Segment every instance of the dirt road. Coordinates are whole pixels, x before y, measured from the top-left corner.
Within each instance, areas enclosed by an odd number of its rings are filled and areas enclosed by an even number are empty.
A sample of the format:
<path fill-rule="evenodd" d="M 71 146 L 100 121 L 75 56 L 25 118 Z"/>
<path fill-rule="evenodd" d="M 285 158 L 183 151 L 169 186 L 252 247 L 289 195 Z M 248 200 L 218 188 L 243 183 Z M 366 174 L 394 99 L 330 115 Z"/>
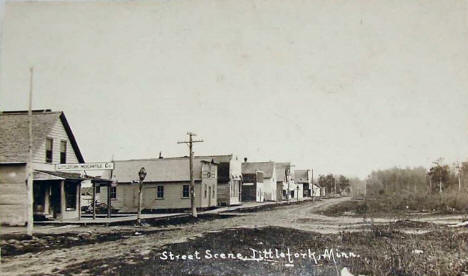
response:
<path fill-rule="evenodd" d="M 11 275 L 52 274 L 64 270 L 68 267 L 79 267 L 80 263 L 92 260 L 118 257 L 123 258 L 128 258 L 129 262 L 137 256 L 143 258 L 152 251 L 160 249 L 162 246 L 186 241 L 210 232 L 217 232 L 231 228 L 258 228 L 268 226 L 274 226 L 292 228 L 323 233 L 334 233 L 345 230 L 354 230 L 364 227 L 368 222 L 361 218 L 343 217 L 329 217 L 318 214 L 321 210 L 350 198 L 335 198 L 314 202 L 310 201 L 297 205 L 282 206 L 271 210 L 248 213 L 236 213 L 227 218 L 211 220 L 204 220 L 194 223 L 161 227 L 138 227 L 124 226 L 75 228 L 69 232 L 98 232 L 102 233 L 111 232 L 125 232 L 124 238 L 112 241 L 54 249 L 8 257 L 3 257 L 0 269 L 0 275 Z M 373 223 L 384 223 L 388 220 L 376 220 Z M 87 271 L 80 271 L 81 274 L 87 274 Z"/>

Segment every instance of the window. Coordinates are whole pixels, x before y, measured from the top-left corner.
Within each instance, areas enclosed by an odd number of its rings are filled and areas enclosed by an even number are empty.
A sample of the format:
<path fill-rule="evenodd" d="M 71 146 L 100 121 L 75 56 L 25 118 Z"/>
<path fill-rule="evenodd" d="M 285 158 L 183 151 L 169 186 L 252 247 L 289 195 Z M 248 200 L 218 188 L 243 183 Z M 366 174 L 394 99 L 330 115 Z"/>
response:
<path fill-rule="evenodd" d="M 66 162 L 66 153 L 67 145 L 67 141 L 62 140 L 60 143 L 60 162 L 61 164 L 65 164 Z"/>
<path fill-rule="evenodd" d="M 204 188 L 204 197 L 207 198 L 207 186 L 205 183 Z"/>
<path fill-rule="evenodd" d="M 47 138 L 46 141 L 46 157 L 45 159 L 46 163 L 52 163 L 53 157 L 53 139 L 49 138 Z"/>
<path fill-rule="evenodd" d="M 190 190 L 189 185 L 183 185 L 182 197 L 184 198 L 188 198 L 190 193 L 189 192 Z"/>
<path fill-rule="evenodd" d="M 116 187 L 110 187 L 110 195 L 111 199 L 115 199 L 117 198 Z"/>
<path fill-rule="evenodd" d="M 65 183 L 65 192 L 66 206 L 66 210 L 76 210 L 77 196 L 76 194 L 77 190 L 77 184 Z"/>
<path fill-rule="evenodd" d="M 163 199 L 164 197 L 164 186 L 157 186 L 157 198 L 159 199 Z"/>
<path fill-rule="evenodd" d="M 96 193 L 100 193 L 100 186 L 96 186 Z"/>

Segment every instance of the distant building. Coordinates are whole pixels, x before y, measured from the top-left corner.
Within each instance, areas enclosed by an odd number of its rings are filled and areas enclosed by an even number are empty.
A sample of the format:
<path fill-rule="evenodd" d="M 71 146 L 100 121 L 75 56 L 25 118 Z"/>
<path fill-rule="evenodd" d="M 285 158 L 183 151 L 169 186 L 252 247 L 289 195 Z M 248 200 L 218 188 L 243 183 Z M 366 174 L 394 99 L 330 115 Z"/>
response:
<path fill-rule="evenodd" d="M 263 172 L 263 192 L 265 201 L 276 201 L 281 200 L 282 185 L 278 189 L 278 184 L 276 179 L 275 162 L 270 161 L 268 162 L 246 162 L 242 163 L 242 174 L 255 174 L 260 171 Z"/>
<path fill-rule="evenodd" d="M 196 160 L 201 159 L 209 160 L 213 160 L 218 164 L 217 171 L 218 169 L 217 197 L 217 201 L 218 205 L 223 206 L 228 206 L 237 205 L 241 204 L 242 187 L 242 183 L 241 162 L 236 155 L 231 154 L 229 155 L 220 155 L 198 156 L 195 157 Z"/>
<path fill-rule="evenodd" d="M 305 170 L 294 170 L 294 180 L 295 184 L 300 185 L 302 185 L 303 195 L 303 197 L 311 197 L 313 194 L 313 176 L 312 171 L 311 169 L 307 169 Z"/>
<path fill-rule="evenodd" d="M 256 171 L 256 173 L 245 173 L 242 175 L 243 179 L 242 190 L 242 197 L 243 201 L 247 201 L 264 202 L 265 198 L 264 193 L 263 181 L 264 177 L 263 178 L 264 173 L 261 171 Z"/>
<path fill-rule="evenodd" d="M 117 180 L 117 186 L 111 189 L 111 196 L 112 208 L 118 209 L 121 212 L 136 212 L 138 207 L 138 173 L 140 168 L 144 167 L 147 173 L 144 183 L 142 193 L 142 209 L 151 211 L 160 210 L 173 210 L 188 209 L 191 207 L 190 188 L 189 157 L 178 157 L 176 158 L 142 159 L 134 160 L 124 160 L 114 161 L 114 170 L 106 172 L 107 174 L 102 176 L 108 179 L 113 178 Z M 217 164 L 211 159 L 206 159 L 194 158 L 193 168 L 195 185 L 195 204 L 197 208 L 209 208 L 217 206 Z M 107 194 L 107 187 L 100 188 L 102 194 Z"/>
<path fill-rule="evenodd" d="M 84 160 L 69 124 L 63 112 L 54 112 L 50 110 L 35 110 L 32 115 L 33 155 L 32 164 L 34 171 L 33 207 L 35 219 L 78 219 L 80 215 L 80 191 L 83 178 L 80 174 L 55 171 L 55 164 L 64 163 L 83 163 Z M 11 225 L 25 225 L 27 220 L 27 192 L 26 188 L 29 136 L 28 126 L 29 122 L 27 111 L 0 112 L 0 223 Z"/>
<path fill-rule="evenodd" d="M 320 195 L 321 197 L 325 197 L 326 195 L 326 187 L 320 187 Z"/>
<path fill-rule="evenodd" d="M 303 194 L 302 185 L 296 185 L 294 181 L 294 172 L 293 167 L 290 162 L 278 162 L 274 164 L 277 178 L 278 187 L 282 186 L 282 200 L 287 200 L 291 199 L 302 200 L 303 198 Z"/>

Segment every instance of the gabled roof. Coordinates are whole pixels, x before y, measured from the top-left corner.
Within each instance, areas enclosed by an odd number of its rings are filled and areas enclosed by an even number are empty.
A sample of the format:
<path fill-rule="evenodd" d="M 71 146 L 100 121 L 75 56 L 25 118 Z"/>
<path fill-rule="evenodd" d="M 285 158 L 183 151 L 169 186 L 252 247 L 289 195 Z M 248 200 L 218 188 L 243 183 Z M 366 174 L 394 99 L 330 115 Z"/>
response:
<path fill-rule="evenodd" d="M 267 162 L 246 162 L 242 163 L 242 173 L 245 174 L 255 174 L 257 170 L 258 171 L 262 171 L 264 175 L 264 178 L 271 178 L 273 177 L 273 173 L 275 169 L 275 162 L 271 161 Z"/>
<path fill-rule="evenodd" d="M 275 167 L 276 171 L 277 181 L 281 181 L 285 182 L 287 180 L 286 177 L 286 170 L 289 170 L 291 174 L 291 163 L 289 162 L 277 162 L 276 164 L 275 162 Z"/>
<path fill-rule="evenodd" d="M 311 170 L 294 170 L 294 178 L 295 182 L 302 182 L 302 183 L 306 182 L 310 182 L 312 180 L 308 178 L 310 177 L 309 176 L 308 172 Z"/>
<path fill-rule="evenodd" d="M 189 164 L 189 158 L 183 157 L 179 157 L 177 158 L 149 159 L 127 160 L 123 160 L 113 161 L 114 163 L 113 177 L 115 177 L 119 183 L 130 183 L 138 180 L 138 173 L 140 168 L 144 167 L 147 173 L 144 182 L 181 182 L 190 181 Z M 207 162 L 211 162 L 211 160 L 199 159 L 195 159 L 193 164 L 194 178 L 196 181 L 201 180 L 202 169 L 202 163 Z M 104 176 L 110 178 L 110 175 Z M 216 165 L 216 162 L 211 164 Z"/>
<path fill-rule="evenodd" d="M 5 111 L 0 113 L 0 163 L 13 163 L 26 162 L 28 157 L 29 133 L 29 123 L 27 111 Z M 46 110 L 34 110 L 32 114 L 33 145 L 33 152 L 36 152 L 52 129 L 56 121 L 60 119 L 62 123 L 79 162 L 83 164 L 84 160 L 80 151 L 72 131 L 63 112 L 54 112 L 48 109 Z"/>

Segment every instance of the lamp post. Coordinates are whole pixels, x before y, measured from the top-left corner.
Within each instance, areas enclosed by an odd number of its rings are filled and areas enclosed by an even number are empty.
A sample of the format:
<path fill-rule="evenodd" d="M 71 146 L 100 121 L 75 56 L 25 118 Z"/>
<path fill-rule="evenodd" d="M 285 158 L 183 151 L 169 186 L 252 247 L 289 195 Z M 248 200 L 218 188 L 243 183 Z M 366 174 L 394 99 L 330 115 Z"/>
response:
<path fill-rule="evenodd" d="M 142 167 L 138 173 L 139 179 L 139 191 L 138 204 L 137 223 L 139 225 L 141 225 L 141 218 L 142 200 L 142 192 L 143 182 L 147 174 L 147 173 L 144 167 Z"/>

